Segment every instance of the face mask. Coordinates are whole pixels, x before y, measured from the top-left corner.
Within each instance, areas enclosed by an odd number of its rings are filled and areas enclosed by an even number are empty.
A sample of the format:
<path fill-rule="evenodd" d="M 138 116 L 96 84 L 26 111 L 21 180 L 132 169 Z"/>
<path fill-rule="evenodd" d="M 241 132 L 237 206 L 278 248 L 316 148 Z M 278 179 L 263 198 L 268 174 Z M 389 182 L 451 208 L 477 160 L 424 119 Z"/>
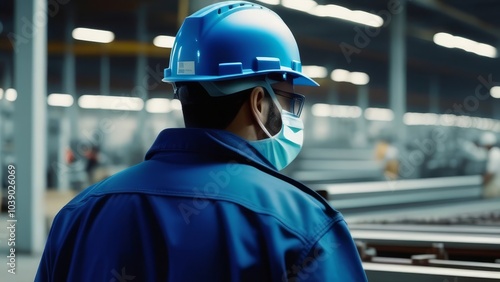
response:
<path fill-rule="evenodd" d="M 250 144 L 258 151 L 278 170 L 282 170 L 292 162 L 297 156 L 302 148 L 303 140 L 303 123 L 301 119 L 283 110 L 281 112 L 282 126 L 281 130 L 275 135 L 271 136 L 266 128 L 258 118 L 257 120 L 262 129 L 270 137 L 265 139 L 254 141 L 249 141 Z"/>

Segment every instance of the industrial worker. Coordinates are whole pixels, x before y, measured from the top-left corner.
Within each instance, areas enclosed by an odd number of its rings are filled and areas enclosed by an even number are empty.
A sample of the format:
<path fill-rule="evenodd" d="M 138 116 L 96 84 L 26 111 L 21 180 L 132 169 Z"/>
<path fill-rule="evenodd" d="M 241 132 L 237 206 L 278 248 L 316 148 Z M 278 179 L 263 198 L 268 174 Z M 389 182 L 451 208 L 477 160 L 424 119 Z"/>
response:
<path fill-rule="evenodd" d="M 86 189 L 60 211 L 54 220 L 35 281 L 341 281 L 367 281 L 355 244 L 342 215 L 310 188 L 278 172 L 295 159 L 301 148 L 303 137 L 303 124 L 300 118 L 304 97 L 294 92 L 294 85 L 317 86 L 316 82 L 302 74 L 298 48 L 292 33 L 279 16 L 267 8 L 250 2 L 232 1 L 213 4 L 187 17 L 177 34 L 171 53 L 169 66 L 164 73 L 164 81 L 172 84 L 176 97 L 180 99 L 186 128 L 168 129 L 161 132 L 142 162 Z"/>
<path fill-rule="evenodd" d="M 483 197 L 486 198 L 500 197 L 500 148 L 497 147 L 497 138 L 495 134 L 491 132 L 484 132 L 480 137 L 479 141 L 479 145 L 487 151 L 486 164 L 485 171 L 483 174 Z"/>

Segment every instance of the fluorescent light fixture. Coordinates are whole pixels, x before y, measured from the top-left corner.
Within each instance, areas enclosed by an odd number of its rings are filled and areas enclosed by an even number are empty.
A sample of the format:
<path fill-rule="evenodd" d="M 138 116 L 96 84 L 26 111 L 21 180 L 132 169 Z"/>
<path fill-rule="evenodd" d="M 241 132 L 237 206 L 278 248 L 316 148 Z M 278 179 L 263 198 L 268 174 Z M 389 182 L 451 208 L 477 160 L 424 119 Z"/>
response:
<path fill-rule="evenodd" d="M 359 10 L 351 10 L 347 8 L 337 5 L 330 4 L 326 5 L 318 5 L 309 10 L 310 14 L 321 17 L 330 17 L 353 22 L 369 26 L 376 27 L 381 27 L 384 23 L 383 19 L 380 16 L 363 11 Z"/>
<path fill-rule="evenodd" d="M 496 48 L 490 45 L 482 43 L 477 42 L 463 37 L 457 36 L 442 32 L 437 33 L 433 36 L 433 40 L 435 44 L 448 48 L 456 48 L 479 55 L 492 58 L 497 58 L 497 52 Z"/>
<path fill-rule="evenodd" d="M 316 2 L 312 0 L 281 0 L 281 4 L 285 7 L 288 8 L 307 12 L 317 6 Z"/>
<path fill-rule="evenodd" d="M 458 116 L 456 120 L 456 125 L 457 127 L 466 128 L 470 128 L 472 125 L 472 118 L 468 116 Z"/>
<path fill-rule="evenodd" d="M 271 5 L 278 5 L 280 2 L 280 0 L 256 0 L 259 2 Z"/>
<path fill-rule="evenodd" d="M 326 117 L 330 116 L 331 112 L 331 105 L 322 103 L 312 104 L 311 111 L 312 115 L 318 117 Z"/>
<path fill-rule="evenodd" d="M 165 98 L 152 98 L 146 101 L 146 111 L 152 113 L 167 113 L 171 111 L 170 102 L 170 100 Z"/>
<path fill-rule="evenodd" d="M 494 120 L 487 118 L 477 118 L 475 121 L 475 128 L 482 130 L 492 130 L 496 125 L 494 124 L 498 122 Z"/>
<path fill-rule="evenodd" d="M 310 65 L 306 65 L 308 66 L 302 66 L 302 73 L 312 78 L 323 78 L 327 77 L 328 73 L 326 68 L 322 66 Z"/>
<path fill-rule="evenodd" d="M 450 114 L 441 114 L 439 120 L 439 124 L 442 126 L 453 126 L 455 123 L 456 115 Z"/>
<path fill-rule="evenodd" d="M 382 121 L 391 121 L 394 119 L 394 115 L 392 110 L 384 108 L 369 108 L 365 109 L 364 115 L 367 120 Z"/>
<path fill-rule="evenodd" d="M 174 44 L 175 38 L 176 37 L 171 36 L 161 35 L 154 37 L 153 44 L 156 46 L 162 48 L 172 48 Z"/>
<path fill-rule="evenodd" d="M 362 112 L 361 108 L 357 106 L 337 105 L 332 105 L 331 108 L 331 112 L 330 116 L 332 117 L 343 118 L 357 118 L 361 116 Z"/>
<path fill-rule="evenodd" d="M 350 72 L 346 70 L 340 69 L 336 69 L 332 71 L 330 76 L 333 81 L 342 82 L 350 82 Z"/>
<path fill-rule="evenodd" d="M 407 125 L 434 125 L 438 124 L 439 120 L 439 115 L 432 113 L 417 113 L 409 112 L 404 114 L 403 119 L 404 123 Z"/>
<path fill-rule="evenodd" d="M 357 85 L 364 85 L 368 84 L 369 80 L 369 78 L 368 74 L 361 72 L 350 72 L 346 70 L 342 69 L 336 69 L 331 72 L 330 78 L 334 81 L 341 82 L 348 82 Z"/>
<path fill-rule="evenodd" d="M 74 39 L 78 40 L 94 42 L 101 43 L 109 43 L 113 41 L 115 36 L 113 32 L 104 30 L 93 29 L 87 28 L 76 28 L 72 31 L 72 35 Z"/>
<path fill-rule="evenodd" d="M 74 99 L 71 94 L 51 93 L 47 98 L 47 102 L 49 106 L 68 107 L 72 106 L 74 101 Z"/>
<path fill-rule="evenodd" d="M 432 125 L 449 127 L 449 126 L 465 128 L 475 128 L 481 130 L 489 130 L 500 131 L 500 121 L 492 119 L 487 118 L 466 116 L 465 115 L 459 116 L 451 114 L 418 113 L 409 112 L 404 114 L 403 120 L 406 125 Z"/>
<path fill-rule="evenodd" d="M 494 98 L 500 99 L 500 86 L 495 86 L 490 89 L 490 95 Z"/>
<path fill-rule="evenodd" d="M 170 108 L 173 110 L 182 110 L 182 106 L 180 100 L 176 99 L 174 99 L 170 101 Z"/>
<path fill-rule="evenodd" d="M 82 95 L 78 100 L 78 104 L 81 108 L 90 109 L 120 110 L 136 111 L 140 111 L 144 106 L 144 102 L 141 98 L 135 97 L 114 96 L 94 95 Z"/>
<path fill-rule="evenodd" d="M 348 118 L 357 118 L 361 116 L 362 112 L 361 108 L 357 106 L 339 105 L 333 105 L 321 103 L 319 103 L 312 105 L 312 108 L 311 108 L 313 116 L 320 117 Z"/>
<path fill-rule="evenodd" d="M 351 84 L 352 83 L 358 85 L 364 85 L 368 84 L 369 80 L 369 76 L 365 73 L 361 72 L 352 72 L 350 75 Z"/>
<path fill-rule="evenodd" d="M 16 101 L 18 95 L 16 90 L 12 88 L 8 88 L 5 92 L 5 99 L 8 101 L 12 102 Z"/>
<path fill-rule="evenodd" d="M 4 91 L 1 87 L 0 90 L 0 101 L 3 97 Z"/>

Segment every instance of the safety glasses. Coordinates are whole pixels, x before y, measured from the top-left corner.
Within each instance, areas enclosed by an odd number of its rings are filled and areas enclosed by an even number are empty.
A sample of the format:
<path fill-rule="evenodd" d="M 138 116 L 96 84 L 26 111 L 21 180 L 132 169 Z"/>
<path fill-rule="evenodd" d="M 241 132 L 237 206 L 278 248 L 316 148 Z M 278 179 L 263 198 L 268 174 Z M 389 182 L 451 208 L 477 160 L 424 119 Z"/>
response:
<path fill-rule="evenodd" d="M 300 117 L 303 107 L 305 100 L 305 96 L 301 94 L 289 92 L 281 90 L 275 89 L 273 87 L 273 92 L 274 92 L 283 110 L 289 112 L 298 117 Z"/>

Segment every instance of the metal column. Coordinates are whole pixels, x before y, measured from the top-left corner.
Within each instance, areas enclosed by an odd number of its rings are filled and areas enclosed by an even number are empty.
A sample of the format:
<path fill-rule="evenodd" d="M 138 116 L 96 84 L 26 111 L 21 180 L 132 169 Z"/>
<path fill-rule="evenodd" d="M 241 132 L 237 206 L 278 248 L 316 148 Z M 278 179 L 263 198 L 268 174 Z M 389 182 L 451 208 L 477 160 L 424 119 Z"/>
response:
<path fill-rule="evenodd" d="M 394 118 L 392 122 L 392 127 L 397 138 L 397 142 L 400 144 L 406 140 L 406 128 L 403 120 L 403 116 L 406 111 L 406 45 L 406 1 L 402 0 L 401 3 L 402 8 L 400 13 L 394 14 L 392 21 L 390 24 L 390 40 L 389 85 L 389 96 L 390 108 L 394 113 Z"/>
<path fill-rule="evenodd" d="M 78 121 L 78 112 L 76 86 L 76 67 L 74 49 L 74 41 L 72 36 L 72 32 L 75 26 L 74 23 L 74 9 L 71 5 L 68 9 L 68 16 L 65 33 L 65 45 L 64 62 L 62 78 L 63 82 L 63 91 L 67 94 L 72 95 L 74 99 L 74 104 L 66 110 L 69 115 L 71 127 L 71 138 L 77 138 L 79 130 Z"/>
<path fill-rule="evenodd" d="M 357 87 L 357 103 L 360 108 L 363 114 L 367 107 L 368 109 L 369 95 L 369 90 L 368 85 L 361 85 Z M 358 130 L 357 134 L 361 137 L 359 141 L 361 146 L 362 144 L 364 147 L 367 143 L 367 121 L 362 114 L 358 119 Z"/>
<path fill-rule="evenodd" d="M 439 80 L 437 76 L 433 76 L 430 81 L 429 98 L 429 112 L 439 114 Z"/>
<path fill-rule="evenodd" d="M 104 49 L 103 53 L 101 57 L 100 72 L 100 91 L 99 95 L 111 95 L 110 90 L 110 59 L 106 49 Z"/>
<path fill-rule="evenodd" d="M 65 33 L 65 47 L 63 71 L 62 75 L 63 87 L 63 92 L 66 94 L 72 95 L 74 102 L 72 106 L 62 110 L 62 115 L 60 123 L 60 138 L 59 140 L 60 144 L 58 154 L 58 165 L 54 167 L 57 171 L 58 185 L 58 190 L 63 191 L 70 190 L 70 175 L 71 171 L 70 164 L 67 164 L 65 157 L 66 152 L 70 147 L 71 140 L 77 140 L 79 132 L 77 99 L 76 86 L 76 74 L 74 48 L 72 33 L 74 26 L 74 11 L 72 6 L 68 7 L 68 12 Z"/>
<path fill-rule="evenodd" d="M 5 173 L 4 162 L 5 159 L 4 152 L 5 147 L 4 142 L 5 137 L 4 136 L 4 131 L 6 120 L 5 105 L 6 101 L 5 94 L 6 90 L 12 85 L 11 76 L 10 60 L 4 60 L 3 63 L 3 76 L 1 88 L 3 92 L 0 98 L 0 195 L 2 195 L 3 190 L 3 173 Z M 0 205 L 1 208 L 1 202 Z"/>
<path fill-rule="evenodd" d="M 43 250 L 45 237 L 44 220 L 44 194 L 46 187 L 46 139 L 47 133 L 46 118 L 47 42 L 47 0 L 42 0 L 15 0 L 14 51 L 15 64 L 14 73 L 14 85 L 18 93 L 18 97 L 15 103 L 14 122 L 15 129 L 14 138 L 15 142 L 16 188 L 16 250 L 20 252 L 36 253 Z"/>
<path fill-rule="evenodd" d="M 138 51 L 136 63 L 135 92 L 134 94 L 141 98 L 145 103 L 147 102 L 149 86 L 144 82 L 147 75 L 146 71 L 147 65 L 147 60 L 145 52 L 142 47 L 147 45 L 147 30 L 146 26 L 147 6 L 143 3 L 137 11 L 137 39 L 141 44 L 141 49 Z M 147 122 L 147 115 L 146 108 L 144 107 L 138 114 L 138 129 L 135 134 L 133 146 L 139 147 L 141 152 L 141 160 L 147 148 L 145 148 L 145 140 L 148 127 L 146 126 Z"/>
<path fill-rule="evenodd" d="M 146 53 L 144 48 L 147 44 L 148 37 L 146 24 L 147 10 L 147 5 L 142 3 L 137 11 L 137 24 L 136 37 L 138 42 L 140 42 L 141 46 L 137 51 L 135 75 L 135 86 L 132 92 L 132 96 L 140 98 L 146 103 L 148 96 L 148 91 L 152 89 L 148 84 L 148 74 L 146 73 L 147 67 L 147 60 Z M 137 163 L 142 161 L 147 148 L 145 147 L 148 128 L 148 124 L 146 108 L 144 107 L 137 114 L 137 128 L 134 134 L 132 142 L 130 142 L 130 161 L 133 163 Z"/>
<path fill-rule="evenodd" d="M 492 103 L 492 109 L 493 113 L 492 118 L 499 120 L 500 120 L 500 101 L 497 100 L 496 102 L 495 99 Z"/>

